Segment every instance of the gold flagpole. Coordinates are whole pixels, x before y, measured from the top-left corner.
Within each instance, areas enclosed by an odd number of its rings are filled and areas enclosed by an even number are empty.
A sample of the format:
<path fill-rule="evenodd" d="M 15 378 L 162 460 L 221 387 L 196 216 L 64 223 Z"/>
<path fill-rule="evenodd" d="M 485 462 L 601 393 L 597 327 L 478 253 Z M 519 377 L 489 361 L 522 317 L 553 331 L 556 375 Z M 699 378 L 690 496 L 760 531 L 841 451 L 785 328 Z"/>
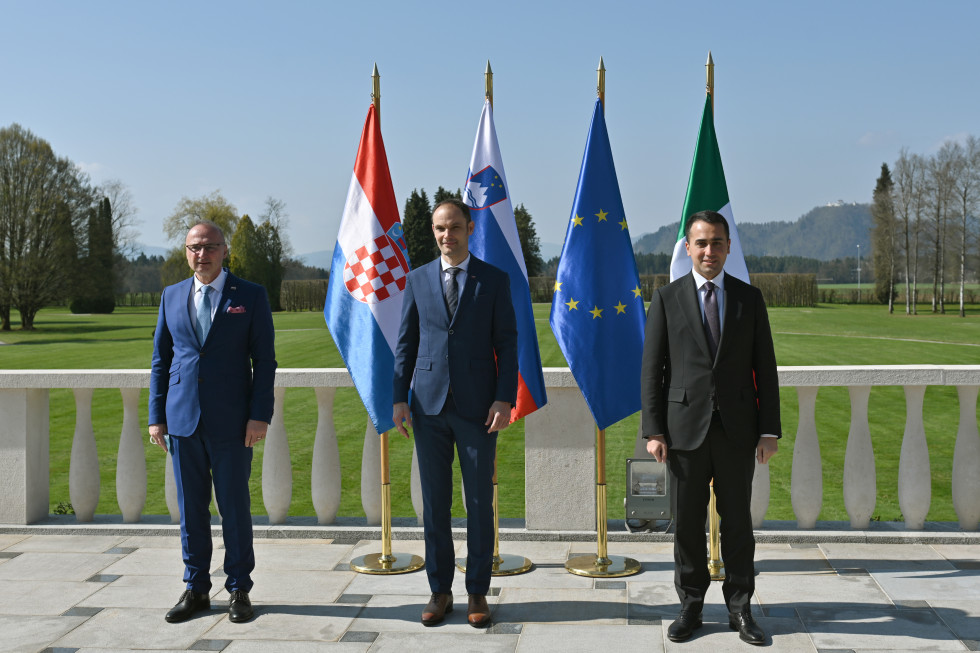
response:
<path fill-rule="evenodd" d="M 708 570 L 712 580 L 724 580 L 726 576 L 720 550 L 720 517 L 717 511 L 717 502 L 712 479 L 711 484 L 709 503 L 709 551 Z M 714 65 L 710 50 L 706 65 L 706 92 L 711 100 L 712 120 L 714 119 Z"/>
<path fill-rule="evenodd" d="M 388 431 L 380 433 L 380 452 L 382 504 L 381 532 L 382 538 L 382 552 L 369 554 L 353 559 L 350 564 L 351 571 L 369 574 L 397 574 L 415 571 L 424 567 L 424 559 L 417 555 L 405 553 L 392 553 L 391 546 L 392 533 L 391 518 L 391 504 L 389 462 L 389 448 Z M 375 112 L 375 119 L 380 121 L 380 76 L 376 63 L 372 75 L 373 85 L 372 100 Z"/>
<path fill-rule="evenodd" d="M 568 559 L 565 565 L 567 571 L 576 575 L 592 577 L 620 577 L 636 574 L 642 569 L 640 564 L 636 559 L 615 555 L 608 555 L 607 542 L 606 471 L 605 430 L 597 427 L 596 446 L 596 505 L 597 527 L 597 555 L 578 556 Z M 597 92 L 604 114 L 605 100 L 605 67 L 601 55 L 597 71 Z"/>
<path fill-rule="evenodd" d="M 531 560 L 523 556 L 510 554 L 499 554 L 499 512 L 497 462 L 495 458 L 492 482 L 493 491 L 492 506 L 494 521 L 494 541 L 491 576 L 506 576 L 524 573 L 530 570 L 532 566 Z M 493 85 L 493 72 L 488 59 L 485 71 L 485 97 L 492 107 L 494 102 Z M 456 566 L 465 573 L 467 560 L 465 556 L 456 559 Z"/>

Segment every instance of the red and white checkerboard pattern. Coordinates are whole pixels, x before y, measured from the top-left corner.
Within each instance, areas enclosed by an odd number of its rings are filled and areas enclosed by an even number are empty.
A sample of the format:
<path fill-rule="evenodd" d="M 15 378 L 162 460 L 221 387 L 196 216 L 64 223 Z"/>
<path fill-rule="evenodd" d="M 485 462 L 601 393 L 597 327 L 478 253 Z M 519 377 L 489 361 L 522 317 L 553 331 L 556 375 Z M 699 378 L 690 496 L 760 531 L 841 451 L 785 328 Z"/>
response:
<path fill-rule="evenodd" d="M 407 271 L 395 253 L 395 247 L 385 235 L 381 235 L 372 242 L 360 247 L 347 259 L 344 270 L 344 281 L 349 292 L 358 301 L 372 304 L 380 302 L 405 289 Z"/>

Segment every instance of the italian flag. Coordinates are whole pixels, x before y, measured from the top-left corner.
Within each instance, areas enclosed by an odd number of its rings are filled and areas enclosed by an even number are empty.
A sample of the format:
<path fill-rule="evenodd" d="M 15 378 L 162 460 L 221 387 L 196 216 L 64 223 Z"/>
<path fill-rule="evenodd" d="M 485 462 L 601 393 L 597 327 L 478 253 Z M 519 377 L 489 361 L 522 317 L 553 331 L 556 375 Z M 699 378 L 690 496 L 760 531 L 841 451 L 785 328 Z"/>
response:
<path fill-rule="evenodd" d="M 678 234 L 672 257 L 670 269 L 670 280 L 674 281 L 692 270 L 692 262 L 686 251 L 686 229 L 689 216 L 703 210 L 711 210 L 722 214 L 728 222 L 730 232 L 731 248 L 724 268 L 725 272 L 749 283 L 749 277 L 737 229 L 734 220 L 714 126 L 711 95 L 706 93 L 705 103 Z"/>

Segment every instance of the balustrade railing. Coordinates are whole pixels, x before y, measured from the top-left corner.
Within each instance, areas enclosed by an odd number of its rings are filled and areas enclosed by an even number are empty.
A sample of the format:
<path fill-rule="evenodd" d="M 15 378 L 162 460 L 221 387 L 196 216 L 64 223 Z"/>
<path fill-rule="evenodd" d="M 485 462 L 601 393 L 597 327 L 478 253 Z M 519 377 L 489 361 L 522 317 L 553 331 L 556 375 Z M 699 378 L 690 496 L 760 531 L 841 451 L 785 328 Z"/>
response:
<path fill-rule="evenodd" d="M 931 470 L 923 417 L 926 389 L 930 386 L 955 386 L 958 392 L 959 416 L 951 474 L 953 505 L 962 530 L 976 530 L 980 521 L 980 436 L 977 419 L 980 366 L 891 366 L 779 367 L 780 386 L 796 388 L 798 399 L 798 426 L 792 453 L 791 503 L 799 529 L 814 529 L 822 507 L 823 471 L 816 417 L 817 391 L 822 387 L 847 387 L 850 399 L 850 419 L 842 482 L 844 506 L 854 529 L 868 528 L 877 499 L 876 467 L 867 413 L 872 386 L 900 386 L 906 396 L 906 417 L 898 471 L 898 499 L 907 529 L 922 529 L 931 503 Z M 120 389 L 123 413 L 116 466 L 116 488 L 119 511 L 124 522 L 139 522 L 147 495 L 146 428 L 138 419 L 140 390 L 149 384 L 148 370 L 64 370 L 0 371 L 0 497 L 0 524 L 29 524 L 49 517 L 49 391 L 59 387 L 74 391 L 76 416 L 69 474 L 70 499 L 78 522 L 92 521 L 98 503 L 100 474 L 92 417 L 93 389 Z M 272 525 L 285 522 L 293 491 L 293 466 L 311 464 L 311 498 L 319 524 L 331 524 L 337 516 L 341 496 L 339 451 L 333 416 L 336 389 L 353 386 L 345 369 L 280 369 L 276 375 L 275 414 L 265 442 L 262 469 L 262 499 Z M 594 433 L 590 414 L 568 368 L 545 368 L 549 404 L 525 419 L 525 526 L 531 530 L 592 530 L 595 524 Z M 292 461 L 283 416 L 290 409 L 284 400 L 286 388 L 314 388 L 318 410 L 311 461 Z M 368 524 L 380 524 L 379 440 L 370 422 L 365 430 L 360 493 Z M 757 465 L 753 489 L 752 515 L 755 526 L 761 526 L 770 500 L 769 466 Z M 169 457 L 165 464 L 166 503 L 173 521 L 179 516 Z M 417 515 L 421 515 L 417 460 L 412 456 L 412 504 Z"/>

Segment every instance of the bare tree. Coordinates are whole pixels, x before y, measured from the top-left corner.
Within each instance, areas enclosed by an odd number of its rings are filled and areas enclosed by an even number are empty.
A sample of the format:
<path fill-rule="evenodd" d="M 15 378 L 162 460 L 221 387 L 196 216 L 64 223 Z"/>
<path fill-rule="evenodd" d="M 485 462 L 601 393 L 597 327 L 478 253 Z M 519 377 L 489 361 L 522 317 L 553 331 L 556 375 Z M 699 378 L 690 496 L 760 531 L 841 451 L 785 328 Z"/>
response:
<path fill-rule="evenodd" d="M 954 168 L 956 156 L 956 144 L 947 141 L 929 161 L 928 167 L 929 209 L 932 221 L 931 228 L 933 264 L 933 287 L 932 312 L 945 313 L 945 288 L 947 261 L 947 245 L 949 220 L 954 198 Z"/>
<path fill-rule="evenodd" d="M 960 231 L 958 235 L 960 245 L 959 270 L 959 317 L 965 317 L 965 292 L 967 256 L 977 209 L 980 199 L 980 140 L 971 134 L 963 145 L 955 144 L 955 155 L 953 169 L 953 191 L 956 197 Z"/>
<path fill-rule="evenodd" d="M 911 315 L 916 313 L 918 255 L 918 247 L 924 190 L 924 162 L 921 156 L 916 154 L 909 154 L 907 148 L 903 148 L 894 166 L 893 204 L 901 230 L 901 248 L 904 254 L 904 270 L 906 314 Z"/>
<path fill-rule="evenodd" d="M 286 260 L 292 257 L 294 252 L 286 234 L 287 232 L 289 215 L 286 211 L 286 203 L 280 199 L 269 196 L 266 199 L 263 211 L 260 215 L 260 223 L 267 222 L 276 229 L 282 250 L 282 261 L 284 265 Z"/>
<path fill-rule="evenodd" d="M 109 179 L 96 188 L 97 194 L 108 198 L 112 209 L 113 244 L 115 252 L 128 258 L 138 255 L 136 248 L 136 240 L 140 234 L 136 227 L 138 211 L 129 188 L 119 179 Z"/>

